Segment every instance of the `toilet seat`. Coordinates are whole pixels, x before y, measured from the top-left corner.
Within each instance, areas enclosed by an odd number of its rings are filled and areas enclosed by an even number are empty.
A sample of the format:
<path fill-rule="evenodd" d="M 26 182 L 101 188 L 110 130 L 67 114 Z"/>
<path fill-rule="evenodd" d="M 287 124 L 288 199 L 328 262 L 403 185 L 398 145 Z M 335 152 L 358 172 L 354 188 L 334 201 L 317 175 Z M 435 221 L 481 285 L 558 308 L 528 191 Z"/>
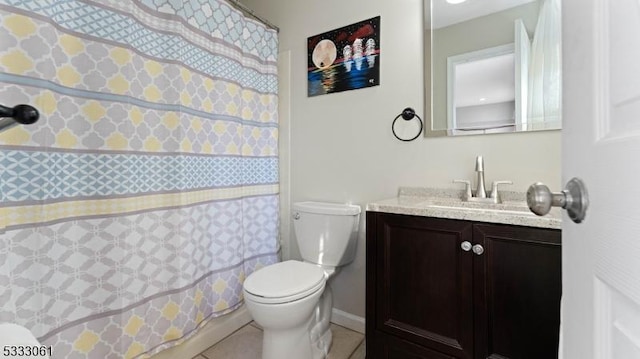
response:
<path fill-rule="evenodd" d="M 323 289 L 325 284 L 325 277 L 323 269 L 318 266 L 308 263 L 293 260 L 272 264 L 253 273 L 245 280 L 244 285 L 245 298 L 257 302 L 267 304 L 276 304 L 285 303 L 301 299 Z"/>

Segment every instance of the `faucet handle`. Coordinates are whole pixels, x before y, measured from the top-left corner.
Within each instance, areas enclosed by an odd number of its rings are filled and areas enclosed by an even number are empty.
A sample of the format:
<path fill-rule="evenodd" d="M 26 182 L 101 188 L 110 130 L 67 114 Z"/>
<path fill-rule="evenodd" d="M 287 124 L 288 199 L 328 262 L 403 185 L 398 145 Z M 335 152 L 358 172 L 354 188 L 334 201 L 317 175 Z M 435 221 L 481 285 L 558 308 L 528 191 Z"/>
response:
<path fill-rule="evenodd" d="M 471 182 L 468 180 L 453 180 L 453 183 L 461 183 L 465 184 L 465 191 L 466 199 L 468 199 L 472 197 Z"/>
<path fill-rule="evenodd" d="M 495 202 L 499 203 L 500 201 L 499 193 L 498 190 L 498 186 L 502 184 L 507 184 L 511 185 L 514 183 L 511 181 L 507 181 L 504 180 L 500 181 L 493 181 L 492 184 L 492 189 L 490 197 L 493 198 L 497 199 L 497 201 Z"/>

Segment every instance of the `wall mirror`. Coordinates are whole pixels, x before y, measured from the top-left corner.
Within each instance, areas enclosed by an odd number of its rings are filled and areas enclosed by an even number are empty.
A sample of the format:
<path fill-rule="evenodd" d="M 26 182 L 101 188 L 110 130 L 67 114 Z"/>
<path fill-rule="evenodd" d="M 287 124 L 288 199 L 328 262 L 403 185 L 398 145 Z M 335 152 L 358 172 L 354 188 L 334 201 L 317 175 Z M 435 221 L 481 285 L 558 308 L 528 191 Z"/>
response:
<path fill-rule="evenodd" d="M 426 113 L 425 136 L 451 136 L 561 129 L 561 95 L 562 91 L 561 56 L 561 25 L 560 0 L 424 0 L 425 17 L 425 105 Z"/>

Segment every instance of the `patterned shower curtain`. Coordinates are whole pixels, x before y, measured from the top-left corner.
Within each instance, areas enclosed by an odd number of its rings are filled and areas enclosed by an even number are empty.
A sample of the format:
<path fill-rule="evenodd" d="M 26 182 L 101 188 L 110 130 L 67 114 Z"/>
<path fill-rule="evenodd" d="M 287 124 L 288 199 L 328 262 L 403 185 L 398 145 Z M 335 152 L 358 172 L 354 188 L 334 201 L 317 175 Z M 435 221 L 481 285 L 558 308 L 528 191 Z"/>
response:
<path fill-rule="evenodd" d="M 186 340 L 210 319 L 230 312 L 242 305 L 242 281 L 257 268 L 277 261 L 278 215 L 277 33 L 245 17 L 223 0 L 0 0 L 0 105 L 13 106 L 20 103 L 31 104 L 41 111 L 41 120 L 32 126 L 19 126 L 0 134 L 0 322 L 14 322 L 29 328 L 42 343 L 53 347 L 53 358 L 143 358 Z"/>

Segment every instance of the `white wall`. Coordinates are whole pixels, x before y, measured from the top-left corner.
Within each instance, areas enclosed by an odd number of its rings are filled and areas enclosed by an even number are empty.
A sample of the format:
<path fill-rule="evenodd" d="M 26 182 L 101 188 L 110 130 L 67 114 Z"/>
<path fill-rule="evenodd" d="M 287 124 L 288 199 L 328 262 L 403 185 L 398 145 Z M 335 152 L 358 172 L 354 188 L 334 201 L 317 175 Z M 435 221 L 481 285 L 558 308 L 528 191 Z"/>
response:
<path fill-rule="evenodd" d="M 408 144 L 394 139 L 390 129 L 392 120 L 407 106 L 423 114 L 422 0 L 329 0 L 321 2 L 308 0 L 244 0 L 245 4 L 280 27 L 280 51 L 290 51 L 290 79 L 289 118 L 282 117 L 281 150 L 286 152 L 289 184 L 282 188 L 283 193 L 290 189 L 290 201 L 317 200 L 356 203 L 364 207 L 367 202 L 396 196 L 398 186 L 457 187 L 451 184 L 451 179 L 473 179 L 475 155 L 484 155 L 487 182 L 510 179 L 514 182 L 512 189 L 524 191 L 532 182 L 541 181 L 556 189 L 560 188 L 560 131 L 443 138 L 420 138 Z M 381 16 L 381 86 L 308 98 L 306 78 L 306 43 L 307 37 L 379 15 Z M 335 307 L 345 312 L 365 317 L 365 236 L 363 219 L 356 260 L 339 273 L 333 283 Z M 287 242 L 291 239 L 290 258 L 300 258 L 291 229 L 284 228 L 284 257 L 288 256 Z M 288 210 L 289 203 L 282 203 Z"/>

